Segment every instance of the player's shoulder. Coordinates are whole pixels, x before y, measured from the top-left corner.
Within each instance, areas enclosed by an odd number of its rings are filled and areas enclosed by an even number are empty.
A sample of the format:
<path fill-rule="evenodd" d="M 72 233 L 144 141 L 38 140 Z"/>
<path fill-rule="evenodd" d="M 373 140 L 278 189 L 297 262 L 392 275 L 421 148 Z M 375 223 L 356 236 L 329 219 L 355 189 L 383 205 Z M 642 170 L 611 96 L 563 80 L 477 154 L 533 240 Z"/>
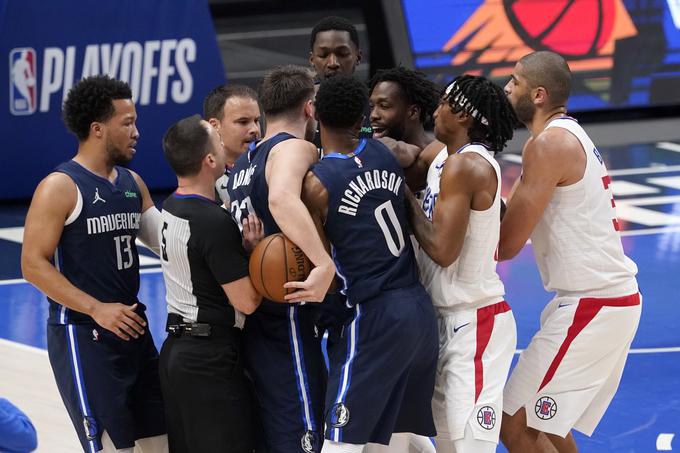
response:
<path fill-rule="evenodd" d="M 270 152 L 270 156 L 282 155 L 283 154 L 289 155 L 293 154 L 296 156 L 303 156 L 313 161 L 318 160 L 318 149 L 314 144 L 306 140 L 297 138 L 292 138 L 285 140 L 278 143 L 273 146 Z"/>
<path fill-rule="evenodd" d="M 452 178 L 459 182 L 464 182 L 473 186 L 486 184 L 489 178 L 496 178 L 495 170 L 491 164 L 482 156 L 475 152 L 467 152 L 463 153 L 455 153 L 448 157 L 444 165 L 442 172 L 442 179 Z"/>
<path fill-rule="evenodd" d="M 57 194 L 63 197 L 75 196 L 77 192 L 77 186 L 75 180 L 69 175 L 60 171 L 54 171 L 46 176 L 39 184 L 36 190 L 36 195 L 45 192 L 49 193 L 50 195 Z"/>
<path fill-rule="evenodd" d="M 556 152 L 574 149 L 580 149 L 581 145 L 579 140 L 573 133 L 566 129 L 561 127 L 549 127 L 542 131 L 527 144 L 528 148 L 535 151 L 546 152 Z"/>
<path fill-rule="evenodd" d="M 55 171 L 46 176 L 38 185 L 34 193 L 31 203 L 32 206 L 40 209 L 46 209 L 59 215 L 71 212 L 76 205 L 78 200 L 78 189 L 75 181 L 70 176 L 63 172 Z"/>

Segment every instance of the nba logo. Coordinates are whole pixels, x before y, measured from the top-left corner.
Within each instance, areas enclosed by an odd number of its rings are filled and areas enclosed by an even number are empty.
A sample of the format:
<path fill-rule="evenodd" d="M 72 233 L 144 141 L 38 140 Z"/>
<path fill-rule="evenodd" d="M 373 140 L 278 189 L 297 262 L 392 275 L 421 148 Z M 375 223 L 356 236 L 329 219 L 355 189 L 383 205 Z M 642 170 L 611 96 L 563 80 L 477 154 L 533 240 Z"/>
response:
<path fill-rule="evenodd" d="M 36 111 L 37 101 L 36 72 L 36 53 L 34 49 L 30 48 L 15 48 L 10 51 L 9 59 L 10 81 L 10 110 L 13 115 L 27 115 L 32 114 Z"/>

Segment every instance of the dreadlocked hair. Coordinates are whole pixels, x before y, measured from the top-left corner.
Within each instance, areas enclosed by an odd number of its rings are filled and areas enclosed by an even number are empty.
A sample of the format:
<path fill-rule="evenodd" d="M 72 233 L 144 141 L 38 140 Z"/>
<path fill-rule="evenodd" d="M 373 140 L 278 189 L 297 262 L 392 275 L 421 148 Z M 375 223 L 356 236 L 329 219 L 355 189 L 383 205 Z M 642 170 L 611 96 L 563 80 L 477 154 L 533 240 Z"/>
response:
<path fill-rule="evenodd" d="M 420 122 L 427 126 L 431 121 L 432 116 L 437 107 L 439 102 L 440 94 L 435 84 L 431 81 L 421 72 L 408 69 L 402 66 L 398 66 L 393 68 L 380 70 L 376 73 L 369 83 L 370 91 L 374 89 L 376 85 L 382 82 L 393 82 L 398 85 L 409 104 L 414 104 L 420 106 Z"/>
<path fill-rule="evenodd" d="M 453 113 L 463 112 L 473 118 L 473 122 L 468 131 L 468 135 L 471 141 L 484 143 L 496 152 L 501 152 L 513 135 L 515 126 L 518 121 L 514 112 L 502 88 L 484 77 L 478 76 L 464 75 L 455 78 L 446 88 L 443 97 L 448 103 Z"/>

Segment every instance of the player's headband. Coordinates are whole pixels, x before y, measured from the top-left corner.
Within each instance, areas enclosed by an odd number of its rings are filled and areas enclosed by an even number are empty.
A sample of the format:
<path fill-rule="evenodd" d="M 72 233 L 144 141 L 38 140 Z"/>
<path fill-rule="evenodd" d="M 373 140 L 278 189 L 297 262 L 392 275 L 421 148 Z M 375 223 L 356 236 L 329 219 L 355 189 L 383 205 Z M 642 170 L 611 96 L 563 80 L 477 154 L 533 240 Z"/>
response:
<path fill-rule="evenodd" d="M 489 122 L 469 100 L 461 91 L 459 86 L 455 80 L 449 84 L 445 90 L 444 95 L 451 103 L 456 105 L 472 117 L 480 121 L 483 125 L 488 126 Z"/>

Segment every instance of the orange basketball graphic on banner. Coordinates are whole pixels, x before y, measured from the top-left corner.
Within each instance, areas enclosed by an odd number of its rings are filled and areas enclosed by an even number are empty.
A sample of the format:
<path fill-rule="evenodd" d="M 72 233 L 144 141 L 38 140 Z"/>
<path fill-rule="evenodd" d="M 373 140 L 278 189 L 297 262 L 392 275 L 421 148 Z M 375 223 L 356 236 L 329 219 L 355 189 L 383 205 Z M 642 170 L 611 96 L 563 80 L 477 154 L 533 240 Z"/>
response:
<path fill-rule="evenodd" d="M 505 0 L 504 5 L 506 13 L 511 24 L 517 33 L 530 48 L 551 50 L 564 55 L 583 56 L 595 54 L 599 50 L 608 42 L 612 34 L 616 18 L 616 5 L 615 0 L 554 0 L 550 1 L 528 0 Z"/>

